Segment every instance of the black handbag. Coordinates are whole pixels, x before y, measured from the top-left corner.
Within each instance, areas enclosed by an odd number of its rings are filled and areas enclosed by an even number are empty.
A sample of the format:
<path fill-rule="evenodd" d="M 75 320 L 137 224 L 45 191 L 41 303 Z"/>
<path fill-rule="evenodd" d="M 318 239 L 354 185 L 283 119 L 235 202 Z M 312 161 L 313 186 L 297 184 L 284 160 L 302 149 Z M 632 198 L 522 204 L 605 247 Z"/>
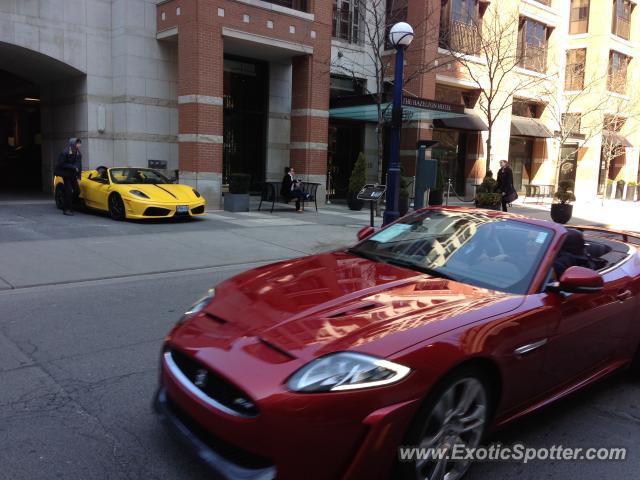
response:
<path fill-rule="evenodd" d="M 517 192 L 513 191 L 510 193 L 505 195 L 504 198 L 505 203 L 509 204 L 513 203 L 517 198 L 518 200 L 518 196 Z"/>

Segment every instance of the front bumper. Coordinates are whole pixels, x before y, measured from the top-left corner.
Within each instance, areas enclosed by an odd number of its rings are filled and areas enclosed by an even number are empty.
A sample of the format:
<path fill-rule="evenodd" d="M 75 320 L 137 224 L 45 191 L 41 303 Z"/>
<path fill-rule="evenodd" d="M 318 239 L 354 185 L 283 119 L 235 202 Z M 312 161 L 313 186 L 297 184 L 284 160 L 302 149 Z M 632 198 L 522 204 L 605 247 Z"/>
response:
<path fill-rule="evenodd" d="M 297 394 L 283 390 L 275 391 L 257 401 L 260 412 L 254 419 L 230 414 L 203 398 L 192 383 L 187 384 L 163 359 L 160 390 L 155 399 L 156 409 L 164 422 L 169 424 L 200 458 L 208 464 L 219 478 L 229 480 L 278 478 L 278 480 L 330 480 L 383 479 L 388 478 L 407 427 L 419 407 L 420 399 L 402 401 L 400 393 L 391 389 L 330 394 Z M 236 378 L 231 371 L 236 367 L 265 376 L 265 365 L 251 364 L 246 361 L 227 364 L 226 373 Z M 262 390 L 264 386 L 252 381 L 256 390 Z"/>
<path fill-rule="evenodd" d="M 189 425 L 191 422 L 176 407 L 169 399 L 164 388 L 159 388 L 154 399 L 154 408 L 160 419 L 186 447 L 192 451 L 205 463 L 209 466 L 217 477 L 222 480 L 272 480 L 276 478 L 276 470 L 274 466 L 268 466 L 252 468 L 240 465 L 218 452 L 212 444 L 217 443 L 219 448 L 222 443 L 203 432 L 196 432 L 197 428 Z M 228 450 L 229 446 L 223 446 L 220 450 Z"/>
<path fill-rule="evenodd" d="M 195 202 L 171 203 L 164 203 L 135 198 L 123 197 L 127 218 L 132 219 L 144 219 L 182 217 L 193 217 L 206 215 L 206 203 L 204 199 Z M 187 206 L 187 212 L 181 213 L 177 212 L 177 205 L 183 205 Z"/>

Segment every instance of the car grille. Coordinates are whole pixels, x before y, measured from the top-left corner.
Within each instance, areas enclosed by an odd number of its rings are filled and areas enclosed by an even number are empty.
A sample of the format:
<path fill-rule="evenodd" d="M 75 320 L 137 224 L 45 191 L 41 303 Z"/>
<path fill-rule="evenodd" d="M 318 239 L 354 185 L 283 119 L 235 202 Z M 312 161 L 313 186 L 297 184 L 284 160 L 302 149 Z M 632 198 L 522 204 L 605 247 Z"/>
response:
<path fill-rule="evenodd" d="M 154 207 L 149 207 L 144 211 L 143 215 L 146 216 L 165 216 L 169 214 L 170 210 L 164 208 Z"/>
<path fill-rule="evenodd" d="M 205 208 L 204 205 L 202 205 L 197 207 L 196 207 L 191 210 L 192 213 L 195 214 L 200 214 L 204 213 Z"/>
<path fill-rule="evenodd" d="M 214 436 L 180 408 L 167 395 L 167 405 L 171 411 L 189 430 L 193 434 L 210 448 L 229 461 L 246 468 L 258 469 L 272 467 L 273 463 L 265 458 L 239 448 L 224 441 L 218 437 Z"/>
<path fill-rule="evenodd" d="M 227 409 L 239 415 L 249 417 L 256 417 L 259 413 L 258 409 L 254 402 L 245 394 L 239 389 L 214 372 L 200 364 L 198 361 L 176 350 L 171 350 L 171 356 L 176 365 L 187 378 L 192 383 L 207 396 Z"/>

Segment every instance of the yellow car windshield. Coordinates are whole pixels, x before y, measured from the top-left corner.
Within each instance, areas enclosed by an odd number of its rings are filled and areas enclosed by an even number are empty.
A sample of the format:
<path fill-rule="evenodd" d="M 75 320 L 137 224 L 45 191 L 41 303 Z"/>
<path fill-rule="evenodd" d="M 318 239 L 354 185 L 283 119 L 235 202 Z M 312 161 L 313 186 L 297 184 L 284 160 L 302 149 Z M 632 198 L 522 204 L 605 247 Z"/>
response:
<path fill-rule="evenodd" d="M 159 172 L 150 169 L 132 168 L 113 168 L 109 171 L 113 184 L 171 184 L 170 180 Z"/>

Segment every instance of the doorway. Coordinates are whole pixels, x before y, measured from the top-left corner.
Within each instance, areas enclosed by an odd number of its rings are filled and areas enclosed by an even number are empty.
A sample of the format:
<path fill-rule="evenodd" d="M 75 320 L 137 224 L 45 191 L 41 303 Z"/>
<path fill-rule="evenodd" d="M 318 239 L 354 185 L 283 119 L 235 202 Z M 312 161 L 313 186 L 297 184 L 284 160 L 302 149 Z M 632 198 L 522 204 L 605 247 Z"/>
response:
<path fill-rule="evenodd" d="M 530 178 L 532 162 L 533 143 L 533 139 L 524 137 L 511 137 L 509 149 L 509 164 L 513 173 L 513 184 L 516 191 L 521 192 L 524 184 L 530 183 Z"/>
<path fill-rule="evenodd" d="M 576 172 L 577 170 L 578 144 L 570 144 L 568 145 L 562 145 L 560 153 L 560 164 L 558 176 L 558 182 L 567 181 L 571 182 L 575 187 Z"/>
<path fill-rule="evenodd" d="M 224 77 L 223 81 L 224 101 L 223 134 L 223 183 L 228 184 L 231 173 L 246 173 L 251 175 L 251 191 L 259 191 L 261 183 L 265 180 L 266 154 L 266 136 L 268 105 L 268 63 L 238 57 L 224 56 Z"/>
<path fill-rule="evenodd" d="M 0 191 L 7 192 L 42 191 L 41 121 L 40 102 L 40 90 L 38 86 L 10 73 L 0 70 Z"/>
<path fill-rule="evenodd" d="M 347 198 L 348 194 L 349 181 L 353 167 L 358 157 L 359 153 L 363 151 L 364 127 L 363 123 L 331 121 L 329 127 L 328 170 L 331 180 L 330 195 L 334 198 L 342 199 Z"/>
<path fill-rule="evenodd" d="M 448 180 L 451 179 L 453 189 L 457 195 L 464 196 L 465 190 L 465 173 L 464 169 L 465 163 L 467 138 L 467 134 L 461 131 L 446 129 L 434 129 L 432 139 L 439 142 L 436 146 L 432 148 L 432 158 L 439 160 L 443 172 L 446 189 Z"/>

